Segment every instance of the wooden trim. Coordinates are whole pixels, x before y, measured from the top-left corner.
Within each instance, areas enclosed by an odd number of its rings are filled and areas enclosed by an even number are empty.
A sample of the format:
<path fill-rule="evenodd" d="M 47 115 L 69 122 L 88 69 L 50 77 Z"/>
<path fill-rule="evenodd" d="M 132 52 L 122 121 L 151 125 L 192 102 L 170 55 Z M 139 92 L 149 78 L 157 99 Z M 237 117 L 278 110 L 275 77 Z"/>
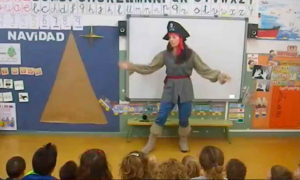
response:
<path fill-rule="evenodd" d="M 233 125 L 232 121 L 226 120 L 222 120 L 200 119 L 190 119 L 189 123 L 190 123 L 191 126 L 198 127 L 203 127 L 201 126 L 210 127 L 232 127 Z M 128 125 L 133 126 L 148 126 L 152 125 L 153 121 L 147 122 L 143 122 L 139 119 L 128 119 L 127 122 Z M 165 125 L 166 126 L 178 126 L 178 120 L 170 119 L 172 120 L 167 121 Z"/>

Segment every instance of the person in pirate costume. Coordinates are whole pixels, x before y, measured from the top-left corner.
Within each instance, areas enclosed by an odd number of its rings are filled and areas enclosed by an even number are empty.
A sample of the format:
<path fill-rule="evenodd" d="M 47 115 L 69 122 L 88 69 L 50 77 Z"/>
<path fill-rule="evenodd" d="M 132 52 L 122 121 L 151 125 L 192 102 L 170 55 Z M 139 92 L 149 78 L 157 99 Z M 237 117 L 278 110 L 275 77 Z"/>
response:
<path fill-rule="evenodd" d="M 188 119 L 189 119 L 192 109 L 192 100 L 194 99 L 193 86 L 190 78 L 193 69 L 204 78 L 205 78 L 213 82 L 219 81 L 222 85 L 230 79 L 229 75 L 222 73 L 218 70 L 214 70 L 207 66 L 196 53 L 185 44 L 186 39 L 191 35 L 178 23 L 174 21 L 169 21 L 167 27 L 167 34 L 162 38 L 168 41 L 167 49 L 157 54 L 149 65 L 143 65 L 133 64 L 129 62 L 120 62 L 120 68 L 132 72 L 136 72 L 142 74 L 149 74 L 154 72 L 166 65 L 166 76 L 164 82 L 164 87 L 157 119 L 155 121 L 151 127 L 148 141 L 146 145 L 141 151 L 145 153 L 152 151 L 155 145 L 157 137 L 161 135 L 163 127 L 171 111 L 175 105 L 178 104 L 179 118 L 179 127 L 178 131 L 179 135 L 179 147 L 182 152 L 188 152 L 189 150 L 188 142 L 187 138 L 191 130 Z"/>

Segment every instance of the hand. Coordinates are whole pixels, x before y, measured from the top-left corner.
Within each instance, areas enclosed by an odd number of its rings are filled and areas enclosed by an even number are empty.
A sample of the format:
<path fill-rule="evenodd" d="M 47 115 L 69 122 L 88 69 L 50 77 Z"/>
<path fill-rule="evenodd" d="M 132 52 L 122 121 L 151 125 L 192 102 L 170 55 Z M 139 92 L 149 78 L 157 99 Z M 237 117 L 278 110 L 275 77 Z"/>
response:
<path fill-rule="evenodd" d="M 300 167 L 298 164 L 298 166 L 294 173 L 294 179 L 296 180 L 300 180 Z"/>
<path fill-rule="evenodd" d="M 225 83 L 230 81 L 231 79 L 232 78 L 228 75 L 224 73 L 220 73 L 218 77 L 218 80 L 220 84 L 225 84 Z"/>
<path fill-rule="evenodd" d="M 130 66 L 130 63 L 128 62 L 119 62 L 119 68 L 124 70 L 128 70 Z"/>

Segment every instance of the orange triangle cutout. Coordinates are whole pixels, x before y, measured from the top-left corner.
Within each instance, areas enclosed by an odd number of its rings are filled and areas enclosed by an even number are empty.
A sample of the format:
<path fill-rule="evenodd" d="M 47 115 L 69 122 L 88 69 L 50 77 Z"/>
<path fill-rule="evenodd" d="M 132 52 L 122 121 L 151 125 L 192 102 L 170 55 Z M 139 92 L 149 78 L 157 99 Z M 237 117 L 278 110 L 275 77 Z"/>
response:
<path fill-rule="evenodd" d="M 64 53 L 58 70 L 56 79 L 49 98 L 41 118 L 41 122 L 54 123 L 61 123 L 84 124 L 107 124 L 106 118 L 98 102 L 96 95 L 95 95 L 91 85 L 83 63 L 75 41 L 72 33 L 70 33 Z"/>

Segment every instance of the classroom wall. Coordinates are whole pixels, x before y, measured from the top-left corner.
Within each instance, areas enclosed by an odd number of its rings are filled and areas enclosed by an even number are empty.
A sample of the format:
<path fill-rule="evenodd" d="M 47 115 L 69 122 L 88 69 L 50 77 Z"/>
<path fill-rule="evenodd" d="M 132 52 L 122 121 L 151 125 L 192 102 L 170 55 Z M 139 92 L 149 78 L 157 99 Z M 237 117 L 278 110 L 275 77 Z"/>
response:
<path fill-rule="evenodd" d="M 38 4 L 37 8 L 47 7 L 51 4 L 59 3 L 64 4 L 74 4 L 79 7 L 75 14 L 65 14 L 61 17 L 70 16 L 71 20 L 70 21 L 80 28 L 82 26 L 108 26 L 113 27 L 115 31 L 119 20 L 127 20 L 126 16 L 128 9 L 133 9 L 133 14 L 149 15 L 139 12 L 138 9 L 144 11 L 150 3 L 151 8 L 158 7 L 166 7 L 169 15 L 182 16 L 213 16 L 213 14 L 205 14 L 205 10 L 201 11 L 201 14 L 195 14 L 197 8 L 205 8 L 207 4 L 211 3 L 209 8 L 221 10 L 223 5 L 220 0 L 215 6 L 213 3 L 218 1 L 190 1 L 184 0 L 180 1 L 172 0 L 161 1 L 164 3 L 154 3 L 152 7 L 151 1 L 146 1 L 143 3 L 133 3 L 130 1 L 126 2 L 121 0 L 117 2 L 112 0 L 104 2 L 105 3 L 103 11 L 87 12 L 90 10 L 89 5 L 96 4 L 95 8 L 99 10 L 102 6 L 102 1 L 82 1 L 70 0 L 68 3 L 56 1 L 38 0 L 34 1 L 30 0 L 24 0 L 23 4 L 30 2 Z M 285 50 L 288 45 L 296 45 L 300 48 L 300 41 L 296 41 L 255 39 L 247 39 L 246 52 L 250 53 L 267 54 L 271 49 L 276 50 Z M 236 1 L 229 1 L 223 7 L 228 10 L 232 7 L 236 8 L 236 10 L 243 10 L 247 13 L 241 16 L 249 18 L 249 23 L 260 23 L 260 18 L 257 16 L 259 9 L 260 0 L 245 1 L 245 4 L 229 4 Z M 23 11 L 22 13 L 11 10 L 7 14 L 9 6 L 2 6 L 6 4 L 13 4 L 18 2 L 11 0 L 0 1 L 0 7 L 0 28 L 19 28 L 15 26 L 7 27 L 8 22 L 12 21 L 14 15 L 21 18 Z M 252 109 L 251 105 L 247 105 L 245 109 L 245 118 L 244 123 L 234 125 L 233 130 L 242 131 L 246 131 L 253 130 L 252 125 Z M 126 60 L 128 47 L 127 46 L 128 42 L 126 37 L 120 36 L 119 39 L 119 57 L 120 61 Z M 118 120 L 113 126 L 113 131 L 117 131 L 120 124 L 120 131 L 114 134 L 121 135 L 125 135 L 128 129 L 125 116 L 120 116 L 120 123 Z M 119 95 L 121 101 L 125 100 L 125 83 L 124 79 L 128 74 L 123 71 L 119 71 Z M 204 128 L 199 131 L 201 136 L 212 136 L 219 135 L 220 131 Z M 254 87 L 254 82 L 251 77 L 251 73 L 247 72 L 244 77 L 244 85 L 249 86 L 253 91 Z M 51 21 L 51 17 L 38 11 L 36 11 L 31 14 L 40 18 L 45 21 L 45 19 Z M 178 134 L 174 128 L 169 130 L 165 131 L 165 135 L 169 135 L 172 136 Z M 137 131 L 137 135 L 146 136 L 148 133 L 148 128 Z M 298 13 L 300 6 L 294 6 L 291 9 Z M 164 15 L 162 11 L 155 14 L 154 8 L 151 15 Z M 24 29 L 29 27 L 22 26 L 25 21 L 19 21 L 20 26 Z M 108 131 L 105 127 L 101 127 L 99 130 Z M 60 17 L 61 14 L 55 15 L 54 13 L 53 17 Z M 288 2 L 298 2 L 295 0 L 289 0 Z M 298 20 L 294 20 L 294 23 L 297 24 Z M 80 9 L 81 5 L 86 9 Z M 24 7 L 24 13 L 27 14 Z M 81 129 L 79 126 L 75 129 Z M 117 39 L 117 33 L 114 32 L 116 36 Z M 195 133 L 199 132 L 195 129 Z M 190 14 L 185 14 L 186 11 Z M 228 14 L 223 15 L 228 17 Z M 277 134 L 282 136 L 282 133 Z M 61 130 L 65 129 L 63 126 Z M 113 120 L 116 117 L 112 117 Z M 34 131 L 36 129 L 30 129 Z M 39 22 L 43 23 L 44 21 Z"/>
<path fill-rule="evenodd" d="M 256 39 L 247 39 L 246 49 L 246 53 L 257 53 L 268 54 L 271 49 L 276 50 L 286 50 L 286 47 L 289 45 L 297 45 L 299 48 L 300 44 L 300 41 L 292 41 L 274 40 Z M 120 37 L 119 40 L 119 50 L 122 51 L 126 51 L 127 49 L 127 44 L 126 37 Z"/>
<path fill-rule="evenodd" d="M 42 31 L 51 34 L 62 33 L 63 37 L 61 41 L 51 41 L 47 42 L 42 40 L 31 41 L 27 39 L 8 38 L 9 32 L 26 33 L 37 33 L 33 30 L 0 29 L 0 43 L 4 46 L 13 43 L 20 44 L 21 50 L 21 64 L 0 64 L 1 70 L 8 68 L 10 72 L 12 68 L 22 69 L 26 67 L 41 68 L 42 72 L 40 76 L 30 75 L 27 73 L 14 74 L 0 75 L 1 81 L 5 79 L 22 80 L 24 85 L 23 90 L 17 90 L 15 87 L 11 89 L 0 87 L 0 93 L 11 92 L 13 97 L 10 103 L 15 103 L 16 107 L 16 122 L 14 125 L 18 131 L 49 131 L 70 132 L 74 131 L 107 132 L 119 132 L 119 117 L 110 112 L 105 111 L 98 103 L 98 99 L 104 96 L 114 101 L 119 101 L 119 91 L 118 46 L 118 31 L 116 27 L 99 26 L 93 28 L 93 32 L 104 37 L 91 42 L 81 36 L 90 32 L 90 27 L 84 27 L 82 31 Z M 5 123 L 7 119 L 13 119 L 5 112 L 1 112 L 0 130 L 14 130 Z M 27 102 L 21 102 L 18 93 L 28 93 L 29 99 Z"/>
<path fill-rule="evenodd" d="M 298 130 L 280 130 L 260 129 L 258 130 L 252 127 L 252 121 L 253 109 L 252 105 L 246 105 L 245 110 L 244 123 L 234 123 L 234 126 L 231 128 L 230 133 L 233 136 L 287 136 L 298 136 L 300 131 Z M 270 50 L 276 50 L 285 51 L 288 45 L 295 45 L 300 47 L 300 41 L 291 41 L 277 40 L 255 39 L 249 39 L 248 37 L 246 47 L 246 53 L 252 53 L 264 55 L 268 55 Z M 199 128 L 193 130 L 193 136 L 206 137 L 222 137 L 222 133 L 219 129 L 205 128 Z M 120 37 L 119 43 L 120 53 L 120 60 L 126 59 L 127 47 L 128 41 L 127 43 L 126 37 Z M 252 77 L 252 72 L 245 72 L 244 81 L 244 86 L 248 86 L 250 89 L 250 91 L 255 91 L 255 82 Z M 148 136 L 148 128 L 140 128 L 135 131 L 136 136 Z M 164 135 L 169 136 L 176 136 L 177 134 L 176 128 L 173 128 L 164 130 Z M 120 88 L 120 97 L 121 99 L 125 97 L 125 87 L 121 81 Z M 128 129 L 126 124 L 122 120 L 123 124 L 121 124 L 122 129 L 125 133 Z M 126 75 L 121 73 L 120 79 L 122 79 L 123 75 Z M 122 116 L 121 119 L 126 120 Z"/>

